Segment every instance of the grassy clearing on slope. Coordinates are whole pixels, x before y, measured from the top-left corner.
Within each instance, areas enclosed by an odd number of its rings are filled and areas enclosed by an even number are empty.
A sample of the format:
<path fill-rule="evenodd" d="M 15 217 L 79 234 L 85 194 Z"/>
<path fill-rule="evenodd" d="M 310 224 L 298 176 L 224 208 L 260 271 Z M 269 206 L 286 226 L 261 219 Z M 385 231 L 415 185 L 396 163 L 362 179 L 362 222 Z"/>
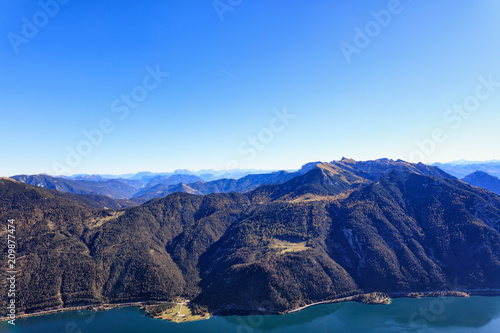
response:
<path fill-rule="evenodd" d="M 305 241 L 300 241 L 296 239 L 290 239 L 274 239 L 271 244 L 272 248 L 276 249 L 280 251 L 280 255 L 289 252 L 299 252 L 304 251 L 311 248 L 312 247 L 306 246 L 307 242 Z"/>

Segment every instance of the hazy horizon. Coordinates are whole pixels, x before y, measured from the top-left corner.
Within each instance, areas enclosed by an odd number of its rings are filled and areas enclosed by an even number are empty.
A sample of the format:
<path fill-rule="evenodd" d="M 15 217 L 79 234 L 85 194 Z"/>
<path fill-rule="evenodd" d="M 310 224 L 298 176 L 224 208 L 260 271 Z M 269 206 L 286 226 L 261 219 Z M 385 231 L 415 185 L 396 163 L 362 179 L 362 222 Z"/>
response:
<path fill-rule="evenodd" d="M 295 168 L 273 169 L 245 169 L 241 168 L 231 169 L 192 169 L 180 168 L 169 170 L 139 170 L 120 173 L 98 172 L 100 173 L 78 173 L 66 175 L 53 174 L 44 172 L 27 173 L 24 175 L 47 175 L 55 177 L 60 176 L 71 177 L 87 175 L 88 176 L 106 176 L 106 178 L 124 176 L 128 175 L 132 176 L 141 173 L 164 174 L 169 174 L 184 170 L 190 173 L 212 172 L 222 173 L 227 172 L 249 171 L 257 173 L 262 172 L 270 172 L 287 171 L 292 172 L 298 170 L 306 164 L 315 162 L 328 163 L 335 161 L 334 159 L 330 161 L 312 161 L 306 162 Z M 485 164 L 490 163 L 500 163 L 500 160 L 487 160 L 481 161 L 459 160 L 453 160 L 455 161 L 424 163 L 430 165 L 440 164 L 457 165 Z M 11 175 L 2 175 L 1 177 L 10 177 L 22 174 L 13 174 Z M 368 160 L 356 160 L 359 161 L 370 161 Z M 377 159 L 382 159 L 382 157 Z M 410 163 L 412 162 L 404 161 Z"/>

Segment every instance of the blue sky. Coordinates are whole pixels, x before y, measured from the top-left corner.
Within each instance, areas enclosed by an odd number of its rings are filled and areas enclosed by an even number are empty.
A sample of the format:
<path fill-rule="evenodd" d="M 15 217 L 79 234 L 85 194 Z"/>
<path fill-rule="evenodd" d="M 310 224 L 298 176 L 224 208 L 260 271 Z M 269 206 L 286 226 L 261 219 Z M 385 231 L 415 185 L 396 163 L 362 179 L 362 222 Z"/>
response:
<path fill-rule="evenodd" d="M 144 170 L 169 171 L 180 168 L 196 170 L 208 168 L 294 169 L 309 161 L 330 161 L 344 156 L 362 160 L 384 157 L 429 162 L 464 159 L 481 160 L 499 159 L 500 87 L 500 4 L 495 0 L 458 1 L 317 1 L 313 3 L 293 0 L 149 1 L 48 0 L 34 1 L 3 0 L 0 4 L 0 107 L 2 119 L 0 176 L 26 173 L 72 174 L 77 173 L 124 173 Z"/>

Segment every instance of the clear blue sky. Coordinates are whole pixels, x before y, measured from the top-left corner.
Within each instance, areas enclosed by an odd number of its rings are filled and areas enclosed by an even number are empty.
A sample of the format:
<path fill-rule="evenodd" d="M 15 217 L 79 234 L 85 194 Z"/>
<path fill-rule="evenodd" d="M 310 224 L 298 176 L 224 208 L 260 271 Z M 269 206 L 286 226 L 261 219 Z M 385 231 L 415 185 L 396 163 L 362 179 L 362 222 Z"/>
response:
<path fill-rule="evenodd" d="M 309 161 L 330 161 L 344 156 L 364 160 L 382 157 L 433 161 L 500 159 L 500 85 L 484 85 L 480 79 L 500 82 L 500 3 L 495 0 L 457 1 L 360 1 L 235 0 L 207 1 L 170 0 L 166 1 L 66 0 L 54 7 L 54 0 L 41 0 L 47 4 L 45 12 L 37 1 L 2 0 L 0 4 L 0 106 L 1 114 L 0 149 L 3 155 L 0 170 L 2 176 L 24 173 L 124 173 L 144 170 L 169 171 L 180 168 L 192 169 L 215 168 L 293 169 Z M 93 144 L 82 132 L 98 129 L 102 121 L 107 133 L 95 134 Z M 453 107 L 467 102 L 470 112 L 457 113 Z M 281 121 L 275 114 L 285 111 L 294 116 Z M 148 73 L 158 69 L 169 74 L 155 78 Z M 382 12 L 391 16 L 381 15 L 377 24 L 372 12 Z M 122 98 L 135 93 L 128 105 Z M 69 156 L 72 149 L 79 157 Z"/>

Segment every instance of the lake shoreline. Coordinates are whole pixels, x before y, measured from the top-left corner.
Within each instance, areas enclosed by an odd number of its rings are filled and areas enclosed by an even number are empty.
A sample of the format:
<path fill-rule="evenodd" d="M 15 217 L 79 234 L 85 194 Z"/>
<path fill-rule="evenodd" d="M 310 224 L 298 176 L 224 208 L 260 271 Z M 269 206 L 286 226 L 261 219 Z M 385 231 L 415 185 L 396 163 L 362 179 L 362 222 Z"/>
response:
<path fill-rule="evenodd" d="M 478 290 L 456 291 L 409 292 L 401 292 L 385 293 L 381 292 L 373 293 L 358 294 L 325 301 L 317 302 L 283 312 L 271 311 L 263 309 L 226 309 L 217 311 L 210 314 L 219 316 L 240 315 L 253 315 L 257 314 L 266 315 L 283 315 L 295 313 L 314 306 L 321 305 L 348 302 L 357 302 L 370 305 L 379 305 L 390 304 L 390 300 L 398 298 L 421 298 L 444 297 L 452 297 L 463 298 L 473 296 L 482 296 L 487 297 L 500 296 L 500 289 L 495 290 Z M 107 311 L 118 308 L 124 308 L 128 307 L 139 308 L 149 316 L 145 310 L 148 301 L 139 301 L 135 302 L 110 304 L 95 304 L 69 307 L 51 309 L 30 313 L 26 313 L 16 314 L 15 320 L 66 312 L 89 310 L 97 312 L 103 311 Z M 12 319 L 8 317 L 0 317 L 1 323 Z M 373 302 L 369 301 L 372 298 Z"/>
<path fill-rule="evenodd" d="M 97 312 L 100 311 L 106 311 L 111 310 L 116 308 L 135 307 L 142 308 L 146 303 L 146 301 L 138 301 L 136 302 L 121 303 L 111 304 L 96 304 L 76 306 L 49 309 L 41 311 L 29 313 L 24 313 L 16 314 L 15 319 L 22 319 L 32 317 L 42 316 L 47 315 L 59 313 L 76 311 L 89 310 Z M 11 318 L 7 317 L 0 317 L 0 322 L 11 320 Z"/>

